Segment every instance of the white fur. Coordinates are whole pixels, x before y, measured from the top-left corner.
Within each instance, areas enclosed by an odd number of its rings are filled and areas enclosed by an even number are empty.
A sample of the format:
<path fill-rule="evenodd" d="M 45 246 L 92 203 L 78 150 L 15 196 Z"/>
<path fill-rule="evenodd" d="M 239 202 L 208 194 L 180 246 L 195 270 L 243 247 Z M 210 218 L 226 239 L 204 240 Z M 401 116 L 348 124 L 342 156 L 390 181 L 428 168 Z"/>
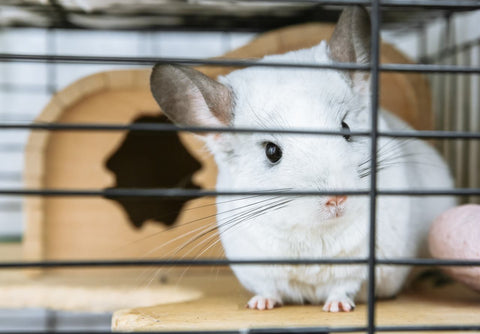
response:
<path fill-rule="evenodd" d="M 243 199 L 218 198 L 218 223 L 226 256 L 231 259 L 365 258 L 368 254 L 369 197 L 348 196 L 343 215 L 337 218 L 324 206 L 326 197 L 298 197 L 284 207 L 253 217 L 271 201 L 278 201 L 278 197 L 249 197 Z M 214 155 L 219 169 L 217 190 L 270 190 L 274 189 L 317 190 L 369 189 L 370 177 L 360 178 L 356 167 L 370 156 L 370 138 L 358 137 L 349 143 L 341 136 L 326 136 L 271 134 L 224 134 L 208 140 L 208 146 Z M 244 127 L 340 130 L 343 119 L 353 131 L 370 130 L 370 98 L 367 81 L 350 82 L 346 74 L 333 70 L 270 68 L 253 67 L 233 72 L 219 80 L 230 87 L 235 97 L 233 127 Z M 319 303 L 327 301 L 357 300 L 362 301 L 366 298 L 367 267 L 362 265 L 289 265 L 243 266 L 239 265 L 231 267 L 243 285 L 257 295 L 281 303 Z M 384 197 L 377 200 L 377 229 L 376 250 L 378 258 L 409 258 L 418 256 L 423 247 L 430 222 L 439 214 L 454 204 L 454 199 L 441 197 Z M 378 185 L 380 189 L 419 189 L 452 188 L 452 181 L 447 167 L 436 151 L 420 140 L 411 140 L 401 145 L 387 138 L 380 138 L 378 142 L 380 152 L 388 152 L 388 147 L 396 147 L 392 165 L 378 172 Z M 378 266 L 376 273 L 376 294 L 381 297 L 395 296 L 403 284 L 410 268 L 399 266 Z M 323 42 L 314 48 L 263 58 L 268 62 L 329 63 L 328 46 Z M 383 110 L 379 117 L 379 130 L 384 131 L 409 129 L 407 125 L 394 116 Z M 272 165 L 265 156 L 264 142 L 274 142 L 282 148 L 283 156 L 278 164 Z"/>

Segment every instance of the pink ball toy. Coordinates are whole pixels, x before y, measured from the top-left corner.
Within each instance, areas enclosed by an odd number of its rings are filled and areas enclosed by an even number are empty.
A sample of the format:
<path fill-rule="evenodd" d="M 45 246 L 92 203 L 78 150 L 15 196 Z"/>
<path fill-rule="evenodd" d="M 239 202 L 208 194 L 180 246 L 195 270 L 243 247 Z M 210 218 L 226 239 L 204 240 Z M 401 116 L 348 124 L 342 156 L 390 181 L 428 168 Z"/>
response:
<path fill-rule="evenodd" d="M 435 219 L 431 227 L 429 235 L 429 246 L 430 252 L 434 258 L 445 259 L 480 260 L 480 205 L 469 204 L 453 208 L 448 210 Z M 480 267 L 452 267 L 443 268 L 451 277 L 467 285 L 475 290 L 480 291 Z"/>

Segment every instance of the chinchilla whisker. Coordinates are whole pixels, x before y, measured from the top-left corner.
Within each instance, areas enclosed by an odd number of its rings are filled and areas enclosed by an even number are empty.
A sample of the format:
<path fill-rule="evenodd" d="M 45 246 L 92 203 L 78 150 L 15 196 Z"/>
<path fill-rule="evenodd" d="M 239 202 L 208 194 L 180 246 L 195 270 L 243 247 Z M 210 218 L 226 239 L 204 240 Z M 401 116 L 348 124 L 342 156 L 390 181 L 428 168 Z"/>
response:
<path fill-rule="evenodd" d="M 236 226 L 238 226 L 242 223 L 249 220 L 253 219 L 268 212 L 273 211 L 272 209 L 278 208 L 279 206 L 283 206 L 288 203 L 292 201 L 291 199 L 287 200 L 284 200 L 273 203 L 271 203 L 271 205 L 267 207 L 259 208 L 255 211 L 251 212 L 243 217 L 238 221 L 234 221 L 233 224 L 229 224 L 230 226 L 225 230 L 220 233 L 225 233 L 227 232 Z"/>
<path fill-rule="evenodd" d="M 154 248 L 143 254 L 140 258 L 144 258 L 149 255 L 162 249 L 163 248 L 180 239 L 182 239 L 192 234 L 196 233 L 200 230 L 202 230 L 200 233 L 200 237 L 202 237 L 202 233 L 205 226 L 200 226 L 200 227 L 182 234 Z M 234 211 L 243 210 L 251 206 L 256 205 L 272 200 L 272 198 L 268 198 L 261 201 L 248 204 L 241 207 L 228 210 L 224 211 L 220 213 L 192 221 L 185 224 L 180 226 L 182 226 L 210 218 L 217 218 L 222 215 L 233 212 Z M 194 237 L 189 240 L 196 239 Z M 214 229 L 217 227 L 215 226 L 212 228 Z M 191 241 L 187 241 L 187 243 L 189 242 Z M 242 212 L 239 213 L 242 214 Z"/>
<path fill-rule="evenodd" d="M 209 242 L 213 239 L 218 235 L 219 228 L 217 225 L 213 227 L 209 227 L 201 232 L 197 235 L 189 240 L 185 243 L 177 248 L 171 256 L 173 257 L 177 255 L 179 252 L 195 242 L 199 240 L 203 237 L 209 235 L 208 237 L 190 249 L 184 254 L 179 258 L 185 258 L 196 249 L 204 244 Z M 251 219 L 250 214 L 246 214 L 243 211 L 242 213 L 231 216 L 230 219 L 222 223 L 223 225 L 232 224 L 236 224 L 240 221 L 247 219 Z M 253 216 L 257 210 L 264 208 L 262 207 L 254 209 L 254 211 L 249 211 L 250 213 L 253 212 L 251 216 Z M 184 270 L 181 276 L 191 267 L 187 267 L 185 271 Z M 200 255 L 196 255 L 195 259 L 199 257 L 203 252 L 201 252 Z M 155 272 L 156 276 L 160 270 L 160 269 Z M 172 269 L 170 269 L 166 272 L 168 272 Z M 212 234 L 212 232 L 216 232 Z"/>
<path fill-rule="evenodd" d="M 225 230 L 221 232 L 224 235 L 228 233 L 233 233 L 234 230 L 238 230 L 239 226 L 245 222 L 250 223 L 252 222 L 252 220 L 268 212 L 274 211 L 284 207 L 293 200 L 287 200 L 271 206 L 258 211 L 244 217 L 240 220 L 231 225 Z M 197 259 L 217 244 L 220 240 L 219 238 L 211 243 L 206 245 L 194 259 Z M 185 269 L 180 277 L 182 277 L 190 267 Z M 208 242 L 209 241 L 213 238 L 209 238 Z"/>
<path fill-rule="evenodd" d="M 197 260 L 209 250 L 216 245 L 222 240 L 218 239 L 216 240 L 215 240 L 204 250 L 199 253 L 194 259 Z M 177 283 L 178 285 L 183 278 L 186 273 L 191 267 L 192 266 L 189 266 L 185 268 L 179 276 L 177 280 Z M 220 268 L 218 267 L 217 267 L 218 269 Z"/>
<path fill-rule="evenodd" d="M 411 160 L 409 161 L 390 161 L 382 165 L 381 167 L 385 168 L 390 167 L 397 166 L 402 164 L 407 165 L 426 166 L 434 167 L 439 168 L 443 168 L 437 164 L 436 164 L 424 161 L 415 161 Z"/>
<path fill-rule="evenodd" d="M 378 160 L 377 165 L 377 171 L 384 170 L 388 167 L 392 167 L 397 166 L 402 164 L 407 165 L 421 165 L 441 168 L 441 166 L 437 164 L 433 164 L 425 159 L 422 161 L 410 159 L 411 158 L 423 158 L 426 156 L 419 154 L 400 154 L 402 155 L 383 156 Z M 361 177 L 367 176 L 371 174 L 370 167 L 368 166 L 359 168 L 359 172 Z"/>
<path fill-rule="evenodd" d="M 274 211 L 284 207 L 293 200 L 289 199 L 290 200 L 286 200 L 276 203 L 275 203 L 270 206 L 266 208 L 262 208 L 243 217 L 239 220 L 234 222 L 224 230 L 220 232 L 224 235 L 228 232 L 229 232 L 236 228 L 238 229 L 239 226 L 246 222 L 249 223 L 254 219 L 268 212 Z"/>
<path fill-rule="evenodd" d="M 184 243 L 175 249 L 164 255 L 167 255 L 167 258 L 174 258 L 177 254 L 179 252 L 189 244 L 191 243 L 194 238 L 197 238 L 194 236 L 188 241 Z M 202 235 L 209 231 L 217 229 L 215 225 L 212 229 L 212 226 L 204 226 L 198 234 Z M 152 275 L 151 279 L 149 281 L 147 286 L 149 286 L 152 282 L 154 278 L 158 276 L 159 272 L 160 272 L 166 268 L 160 268 L 156 269 Z M 190 252 L 190 251 L 179 258 L 181 259 L 185 258 Z M 166 275 L 169 273 L 172 268 L 170 268 L 163 273 Z M 185 236 L 180 236 L 183 237 Z"/>
<path fill-rule="evenodd" d="M 239 225 L 243 222 L 249 220 L 258 216 L 276 207 L 281 204 L 291 201 L 289 200 L 285 201 L 280 200 L 275 202 L 271 203 L 267 207 L 263 206 L 248 212 L 245 212 L 232 218 L 227 221 L 221 222 L 218 227 L 223 227 L 227 226 L 227 230 L 221 231 L 222 234 L 228 231 L 234 227 Z M 214 230 L 219 231 L 219 229 L 217 228 Z"/>
<path fill-rule="evenodd" d="M 156 247 L 142 256 L 144 257 L 158 251 L 163 248 L 178 240 L 182 239 L 192 234 L 196 234 L 194 236 L 178 247 L 165 255 L 171 255 L 171 257 L 175 256 L 179 252 L 190 244 L 194 242 L 199 239 L 205 235 L 214 231 L 218 228 L 216 225 L 211 226 L 213 222 L 206 226 L 200 226 L 200 227 L 176 237 Z M 259 203 L 257 202 L 238 208 L 232 210 L 228 210 L 222 213 L 226 213 L 234 211 L 240 209 L 244 209 L 249 206 L 254 205 Z M 142 276 L 147 270 L 147 269 L 139 275 Z M 260 201 L 263 202 L 268 201 L 268 199 Z M 155 274 L 158 273 L 158 269 Z M 210 216 L 215 217 L 216 215 Z"/>
<path fill-rule="evenodd" d="M 200 226 L 200 227 L 188 232 L 188 233 L 178 236 L 156 247 L 145 254 L 142 256 L 144 257 L 158 251 L 163 248 L 176 241 L 186 237 L 187 236 L 194 233 L 201 233 L 205 230 L 206 230 L 211 227 L 209 226 L 202 226 L 204 225 Z M 140 278 L 149 270 L 148 268 L 146 269 L 140 273 L 138 279 L 142 279 Z M 150 271 L 152 268 L 154 267 L 150 267 Z"/>
<path fill-rule="evenodd" d="M 422 157 L 422 159 L 425 155 L 426 154 L 416 153 L 405 153 L 401 152 L 400 154 L 396 152 L 388 152 L 388 154 L 381 155 L 380 157 L 380 161 L 387 161 L 393 159 L 400 159 L 400 158 L 404 159 Z"/>
<path fill-rule="evenodd" d="M 257 211 L 243 217 L 239 220 L 230 225 L 227 229 L 220 233 L 225 234 L 228 232 L 232 233 L 231 232 L 234 228 L 240 226 L 241 223 L 247 222 L 251 222 L 255 218 L 264 214 L 268 212 L 276 210 L 286 206 L 286 204 L 292 201 L 291 199 L 282 201 L 277 204 L 273 204 L 265 208 L 260 208 Z M 200 251 L 198 255 L 195 256 L 195 259 L 197 259 L 204 254 L 213 247 L 220 242 L 220 239 L 213 239 L 219 234 L 213 234 L 194 247 L 196 248 L 201 245 L 207 243 Z M 182 273 L 179 278 L 180 281 L 186 272 L 190 269 L 189 265 Z M 215 231 L 219 232 L 218 227 Z M 186 253 L 182 258 L 186 257 Z M 213 240 L 213 242 L 208 243 Z"/>
<path fill-rule="evenodd" d="M 157 232 L 141 238 L 135 240 L 122 246 L 122 248 L 124 248 L 143 241 L 150 239 L 159 235 L 170 231 L 176 229 L 182 228 L 199 221 L 202 220 L 210 218 L 216 216 L 214 215 L 210 215 L 212 216 L 208 216 L 197 219 L 184 223 L 180 225 L 168 226 L 162 231 Z M 209 206 L 216 205 L 216 203 L 211 203 L 213 204 L 208 204 L 192 208 L 184 209 L 182 210 L 184 211 L 188 211 L 200 208 L 208 207 Z M 248 199 L 253 197 L 257 197 L 260 195 L 255 195 L 257 196 L 248 196 L 240 198 L 230 200 L 227 202 L 239 201 Z M 113 251 L 117 251 L 121 248 L 119 248 Z"/>
<path fill-rule="evenodd" d="M 403 146 L 414 140 L 410 138 L 402 140 L 394 139 L 387 141 L 378 151 L 377 172 L 385 170 L 389 167 L 398 166 L 402 164 L 407 165 L 415 164 L 419 165 L 423 164 L 426 166 L 435 166 L 427 162 L 424 153 L 403 153 Z M 370 164 L 372 160 L 371 157 L 358 165 L 358 172 L 360 177 L 363 178 L 371 175 Z M 425 161 L 416 161 L 412 158 L 421 158 Z M 396 146 L 390 147 L 392 144 L 396 144 Z"/>
<path fill-rule="evenodd" d="M 235 215 L 225 218 L 229 220 L 223 221 L 218 221 L 216 226 L 213 227 L 207 231 L 195 236 L 193 239 L 189 240 L 187 244 L 183 245 L 179 250 L 178 248 L 178 252 L 182 250 L 188 246 L 188 244 L 196 241 L 209 234 L 216 231 L 221 227 L 223 227 L 229 225 L 233 223 L 238 219 L 243 219 L 243 217 L 247 215 L 257 211 L 263 208 L 265 206 L 260 206 L 262 207 L 255 208 L 251 211 L 246 212 L 246 210 L 243 211 Z M 266 201 L 267 200 L 264 200 L 260 202 L 252 203 L 257 205 Z M 278 202 L 278 199 L 270 198 L 270 200 L 277 200 Z"/>
<path fill-rule="evenodd" d="M 167 254 L 173 257 L 179 253 L 179 252 L 198 240 L 207 235 L 218 230 L 218 226 L 214 225 L 214 226 L 202 226 L 194 230 L 181 235 L 159 246 L 149 252 L 150 254 L 172 243 L 173 242 L 195 233 L 195 235 L 184 243 Z M 226 213 L 242 209 L 242 212 L 232 215 L 223 219 L 224 223 L 220 223 L 223 220 L 219 220 L 218 224 L 225 224 L 233 222 L 245 215 L 246 208 L 255 205 L 261 205 L 265 202 L 274 200 L 279 201 L 275 198 L 269 198 L 261 201 L 249 204 L 242 207 L 226 211 L 221 213 Z M 184 256 L 189 254 L 198 246 L 196 246 L 188 251 Z M 247 211 L 251 212 L 250 210 Z"/>
<path fill-rule="evenodd" d="M 398 151 L 402 152 L 401 149 L 412 139 L 408 139 L 397 142 L 397 140 L 391 140 L 382 146 L 377 150 L 377 160 L 379 160 L 386 156 L 387 156 L 387 154 L 395 155 Z M 359 164 L 359 166 L 364 166 L 371 163 L 373 157 L 369 157 L 368 159 Z M 394 143 L 398 145 L 388 149 L 388 151 L 384 152 L 388 147 L 389 145 L 387 144 L 392 144 Z M 412 156 L 415 155 L 421 155 L 419 154 L 411 154 Z"/>
<path fill-rule="evenodd" d="M 232 224 L 225 230 L 220 233 L 225 234 L 228 232 L 232 233 L 232 231 L 236 228 L 237 230 L 241 223 L 250 222 L 254 219 L 268 212 L 277 210 L 286 206 L 289 202 L 293 201 L 291 199 L 285 200 L 277 204 L 274 204 L 266 208 L 262 208 L 256 212 L 251 213 L 251 215 L 247 215 L 238 221 L 236 221 Z M 215 239 L 200 250 L 200 253 L 194 258 L 196 259 L 200 258 L 204 254 L 213 247 L 221 241 L 221 239 Z M 211 241 L 217 235 L 215 234 L 204 240 L 201 244 Z M 189 265 L 182 273 L 179 278 L 180 281 L 181 279 L 190 267 Z M 220 231 L 217 229 L 218 233 Z"/>
<path fill-rule="evenodd" d="M 251 196 L 246 196 L 244 197 L 231 199 L 229 200 L 221 201 L 209 204 L 202 205 L 190 208 L 185 209 L 182 211 L 189 211 L 206 207 L 214 206 L 220 204 L 230 203 L 233 202 L 246 200 L 259 197 L 262 197 L 262 195 L 249 195 Z M 274 192 L 292 190 L 292 188 L 280 188 L 276 189 L 272 189 L 271 191 Z"/>
<path fill-rule="evenodd" d="M 173 230 L 183 228 L 200 221 L 215 217 L 222 214 L 230 212 L 230 210 L 218 213 L 207 216 L 189 221 L 179 225 L 172 226 L 168 226 L 162 231 L 157 232 L 141 238 L 135 240 L 127 244 L 122 246 L 122 248 L 130 246 L 139 242 L 147 240 Z M 263 197 L 259 195 L 255 195 L 253 196 L 248 196 L 222 202 L 218 202 L 218 204 L 237 201 L 245 200 L 257 197 Z M 282 188 L 273 190 L 271 191 L 280 191 L 291 190 L 291 188 Z M 246 206 L 243 206 L 238 208 L 232 210 L 238 210 Z M 211 206 L 209 205 L 204 205 L 202 207 Z M 212 203 L 211 205 L 216 205 L 216 203 Z M 252 204 L 247 204 L 248 207 Z M 118 247 L 117 251 L 120 249 Z M 188 209 L 183 211 L 190 210 Z"/>
<path fill-rule="evenodd" d="M 165 242 L 143 254 L 140 258 L 141 259 L 158 251 L 174 242 L 182 239 L 192 234 L 196 233 L 200 230 L 202 230 L 206 228 L 215 223 L 212 221 L 207 226 L 203 225 L 199 227 L 182 234 Z"/>

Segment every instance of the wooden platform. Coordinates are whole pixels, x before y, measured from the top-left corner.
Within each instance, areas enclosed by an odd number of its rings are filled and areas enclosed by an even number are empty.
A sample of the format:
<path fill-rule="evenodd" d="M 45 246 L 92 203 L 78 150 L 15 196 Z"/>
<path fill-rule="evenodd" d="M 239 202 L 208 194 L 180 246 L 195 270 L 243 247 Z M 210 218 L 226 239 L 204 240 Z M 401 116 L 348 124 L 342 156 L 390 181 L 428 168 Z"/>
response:
<path fill-rule="evenodd" d="M 116 331 L 125 331 L 228 330 L 251 328 L 305 327 L 318 326 L 334 327 L 357 326 L 366 326 L 366 305 L 358 305 L 355 311 L 350 313 L 327 313 L 322 311 L 320 306 L 287 306 L 267 311 L 246 310 L 245 305 L 250 295 L 241 288 L 235 278 L 230 274 L 216 275 L 209 275 L 183 278 L 181 284 L 192 289 L 198 289 L 202 291 L 198 298 L 183 302 L 163 304 L 151 307 L 122 310 L 115 313 L 112 322 L 112 329 Z M 395 299 L 377 302 L 377 325 L 436 325 L 447 324 L 451 325 L 480 324 L 480 294 L 474 292 L 451 282 L 437 286 L 432 277 L 416 281 L 412 287 Z"/>
<path fill-rule="evenodd" d="M 354 312 L 337 314 L 323 312 L 320 306 L 286 306 L 268 311 L 254 311 L 246 309 L 245 305 L 251 295 L 241 287 L 229 269 L 225 268 L 148 268 L 47 270 L 42 275 L 28 276 L 18 270 L 3 270 L 0 276 L 0 308 L 46 308 L 76 311 L 115 311 L 111 328 L 116 331 L 191 330 L 222 330 L 247 328 L 321 326 L 340 327 L 366 325 L 366 305 L 358 305 Z M 437 275 L 416 280 L 412 286 L 395 299 L 377 302 L 377 325 L 450 325 L 473 324 L 480 325 L 480 294 L 452 282 L 440 281 Z M 20 244 L 0 244 L 0 259 L 7 261 L 14 261 L 20 258 Z"/>

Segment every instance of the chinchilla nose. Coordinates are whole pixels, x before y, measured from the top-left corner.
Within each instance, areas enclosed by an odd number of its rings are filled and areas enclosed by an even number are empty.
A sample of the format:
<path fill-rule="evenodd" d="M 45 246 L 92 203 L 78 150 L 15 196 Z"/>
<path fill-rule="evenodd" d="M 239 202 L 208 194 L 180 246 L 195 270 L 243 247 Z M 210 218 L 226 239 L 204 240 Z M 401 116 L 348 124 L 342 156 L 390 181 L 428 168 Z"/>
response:
<path fill-rule="evenodd" d="M 347 200 L 347 196 L 334 196 L 327 198 L 325 205 L 328 206 L 339 206 Z"/>

